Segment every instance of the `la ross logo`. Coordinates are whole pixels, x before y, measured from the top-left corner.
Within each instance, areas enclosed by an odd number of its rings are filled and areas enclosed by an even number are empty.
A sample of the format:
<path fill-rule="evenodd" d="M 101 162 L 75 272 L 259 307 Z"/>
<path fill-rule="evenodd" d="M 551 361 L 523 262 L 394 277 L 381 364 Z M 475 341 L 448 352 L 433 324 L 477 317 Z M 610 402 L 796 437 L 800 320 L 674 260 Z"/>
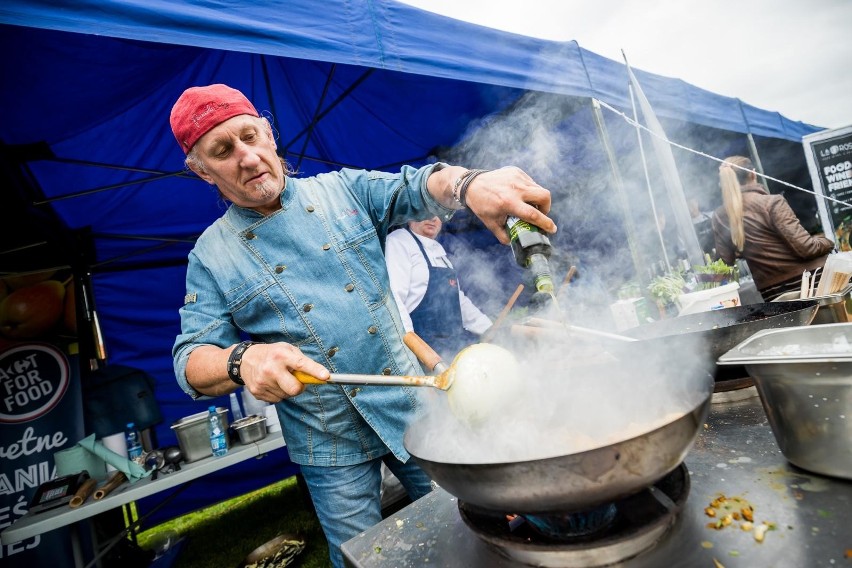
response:
<path fill-rule="evenodd" d="M 821 149 L 819 152 L 820 158 L 826 158 L 830 156 L 836 156 L 839 154 L 843 154 L 852 152 L 852 142 L 846 142 L 839 144 L 834 144 L 829 147 Z"/>
<path fill-rule="evenodd" d="M 60 402 L 69 385 L 69 364 L 62 352 L 50 345 L 28 344 L 7 350 L 0 357 L 0 423 L 12 424 L 30 421 L 45 415 Z"/>

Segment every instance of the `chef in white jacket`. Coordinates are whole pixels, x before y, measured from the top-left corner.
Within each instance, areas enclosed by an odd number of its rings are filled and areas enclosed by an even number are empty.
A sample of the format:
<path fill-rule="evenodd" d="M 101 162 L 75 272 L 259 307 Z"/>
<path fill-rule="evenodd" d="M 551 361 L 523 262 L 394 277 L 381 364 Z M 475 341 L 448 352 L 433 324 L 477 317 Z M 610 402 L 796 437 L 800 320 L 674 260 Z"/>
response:
<path fill-rule="evenodd" d="M 406 331 L 414 331 L 446 360 L 451 360 L 460 349 L 472 343 L 492 325 L 490 318 L 480 311 L 460 289 L 456 272 L 443 247 L 436 239 L 442 227 L 442 222 L 437 216 L 423 221 L 409 221 L 408 226 L 392 232 L 387 236 L 385 252 L 391 287 Z"/>

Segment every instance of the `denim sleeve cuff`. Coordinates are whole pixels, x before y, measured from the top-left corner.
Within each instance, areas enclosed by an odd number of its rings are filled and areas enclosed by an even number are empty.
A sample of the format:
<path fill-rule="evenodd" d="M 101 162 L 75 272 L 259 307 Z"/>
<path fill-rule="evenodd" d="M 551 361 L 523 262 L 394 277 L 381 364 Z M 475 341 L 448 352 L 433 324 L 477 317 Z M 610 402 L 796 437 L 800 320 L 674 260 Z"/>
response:
<path fill-rule="evenodd" d="M 186 377 L 186 369 L 189 357 L 193 349 L 187 346 L 177 354 L 174 360 L 174 370 L 178 384 L 185 393 L 195 400 L 201 400 L 214 398 L 203 394 L 194 389 L 189 383 Z"/>

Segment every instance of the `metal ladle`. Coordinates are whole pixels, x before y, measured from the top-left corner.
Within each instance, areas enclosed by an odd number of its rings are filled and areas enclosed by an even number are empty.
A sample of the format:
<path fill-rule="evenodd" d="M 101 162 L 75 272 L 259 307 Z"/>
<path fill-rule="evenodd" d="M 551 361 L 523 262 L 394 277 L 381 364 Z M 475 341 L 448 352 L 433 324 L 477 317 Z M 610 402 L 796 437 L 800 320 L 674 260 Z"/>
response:
<path fill-rule="evenodd" d="M 472 424 L 479 423 L 489 415 L 513 400 L 523 387 L 519 365 L 513 354 L 504 348 L 492 344 L 478 343 L 463 349 L 454 359 L 451 365 L 436 375 L 379 375 L 332 373 L 327 382 L 300 371 L 292 373 L 302 384 L 345 384 L 403 386 L 427 386 L 447 391 L 450 408 L 458 418 Z M 435 368 L 443 366 L 439 356 Z"/>
<path fill-rule="evenodd" d="M 526 320 L 527 326 L 531 326 L 543 328 L 557 332 L 562 331 L 569 335 L 584 337 L 590 336 L 602 339 L 624 342 L 633 342 L 638 340 L 636 338 L 589 328 L 572 325 L 557 321 L 531 317 Z"/>

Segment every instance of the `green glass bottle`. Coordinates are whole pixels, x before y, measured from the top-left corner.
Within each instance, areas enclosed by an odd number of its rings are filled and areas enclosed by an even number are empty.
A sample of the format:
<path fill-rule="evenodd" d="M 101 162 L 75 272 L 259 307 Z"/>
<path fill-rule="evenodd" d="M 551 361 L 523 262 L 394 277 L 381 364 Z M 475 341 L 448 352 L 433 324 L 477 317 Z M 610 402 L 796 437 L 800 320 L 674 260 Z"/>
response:
<path fill-rule="evenodd" d="M 537 291 L 553 295 L 554 285 L 549 266 L 548 260 L 552 251 L 552 247 L 548 237 L 537 227 L 515 217 L 509 216 L 506 224 L 514 257 L 518 265 L 531 271 Z"/>

